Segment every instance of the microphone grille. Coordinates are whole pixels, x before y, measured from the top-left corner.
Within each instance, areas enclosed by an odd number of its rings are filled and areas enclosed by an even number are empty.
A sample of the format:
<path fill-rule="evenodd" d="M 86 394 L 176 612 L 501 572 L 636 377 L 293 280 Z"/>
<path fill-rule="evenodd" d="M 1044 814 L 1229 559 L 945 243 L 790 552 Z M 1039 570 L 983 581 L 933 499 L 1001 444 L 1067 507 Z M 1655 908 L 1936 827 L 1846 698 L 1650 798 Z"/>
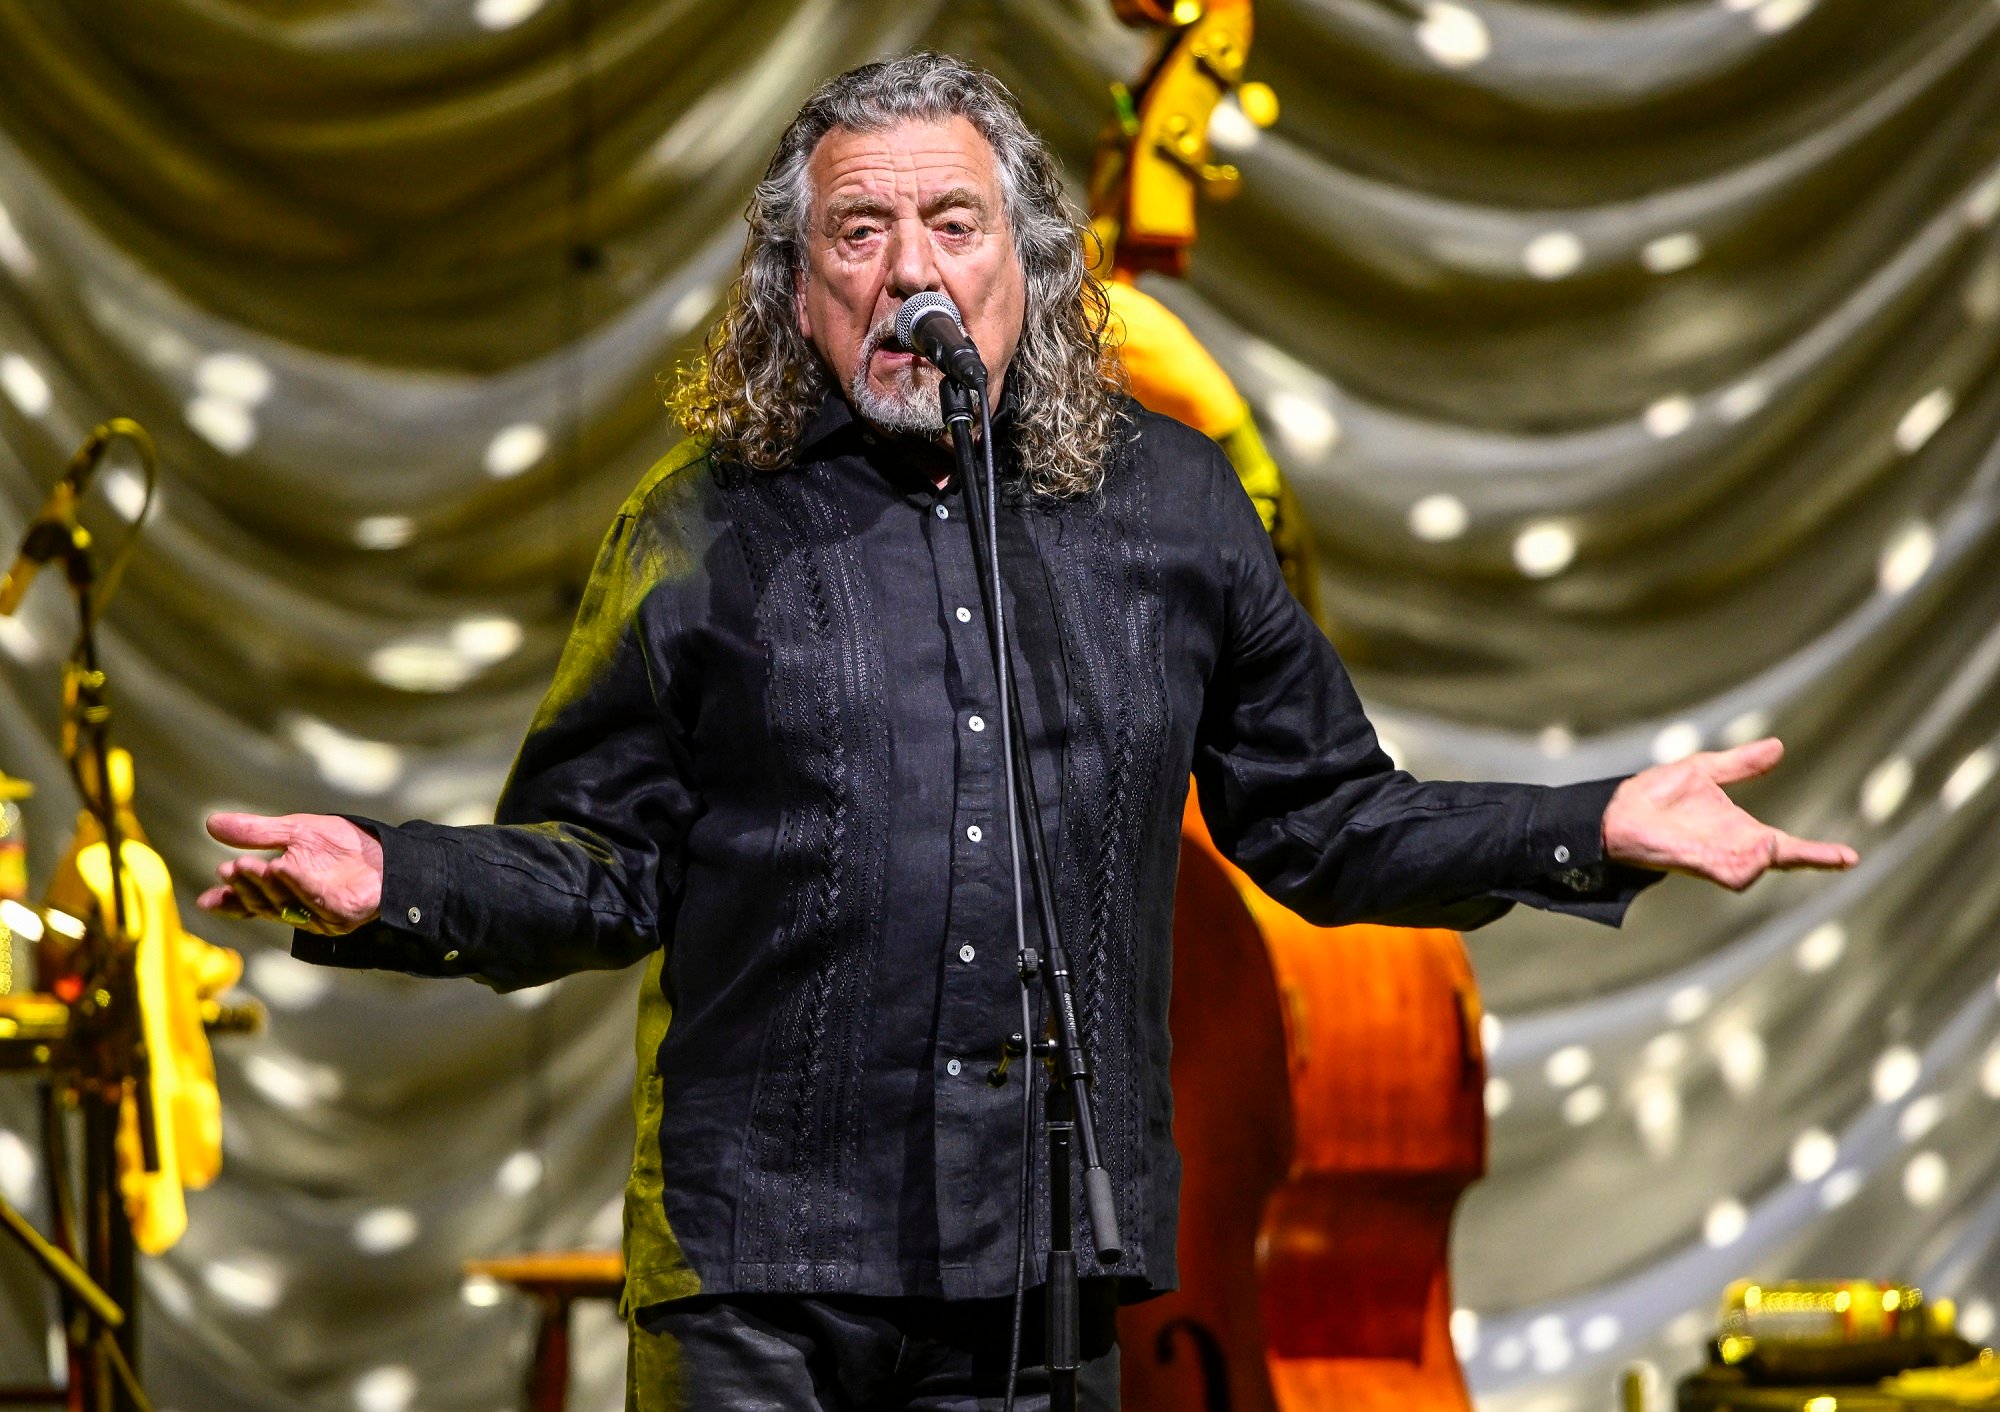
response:
<path fill-rule="evenodd" d="M 895 328 L 898 340 L 906 351 L 919 352 L 914 342 L 914 333 L 917 322 L 926 315 L 938 311 L 945 313 L 960 330 L 964 331 L 963 321 L 955 304 L 946 294 L 933 291 L 923 291 L 911 296 L 904 301 L 897 314 Z"/>

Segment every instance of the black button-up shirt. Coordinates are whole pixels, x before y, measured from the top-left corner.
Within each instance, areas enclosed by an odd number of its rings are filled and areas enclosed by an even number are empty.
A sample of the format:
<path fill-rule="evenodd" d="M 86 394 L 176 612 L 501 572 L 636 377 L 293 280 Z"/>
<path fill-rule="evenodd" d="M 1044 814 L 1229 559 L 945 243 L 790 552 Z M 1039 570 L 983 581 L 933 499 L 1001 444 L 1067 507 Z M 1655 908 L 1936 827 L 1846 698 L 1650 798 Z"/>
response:
<path fill-rule="evenodd" d="M 627 1209 L 628 1308 L 701 1292 L 779 1291 L 977 1297 L 1005 1294 L 1014 1275 L 1020 1090 L 986 1080 L 1020 1015 L 999 724 L 979 583 L 961 488 L 934 486 L 935 452 L 879 439 L 830 396 L 788 471 L 751 473 L 685 444 L 645 478 L 610 531 L 566 651 L 490 827 L 376 826 L 385 850 L 382 920 L 346 938 L 297 937 L 297 955 L 330 964 L 473 976 L 504 990 L 651 956 L 641 1002 L 635 1162 Z M 1336 653 L 1288 592 L 1257 515 L 1216 446 L 1192 430 L 1134 407 L 1097 498 L 1004 506 L 1000 534 L 1028 742 L 1127 1253 L 1112 1273 L 1137 1286 L 1172 1287 L 1179 1174 L 1167 1087 L 1169 945 L 1180 817 L 1191 772 L 1217 844 L 1267 890 L 1311 920 L 1478 926 L 1520 901 L 1614 922 L 1650 875 L 1603 864 L 1600 819 L 1615 780 L 1561 788 L 1413 780 L 1382 753 Z"/>

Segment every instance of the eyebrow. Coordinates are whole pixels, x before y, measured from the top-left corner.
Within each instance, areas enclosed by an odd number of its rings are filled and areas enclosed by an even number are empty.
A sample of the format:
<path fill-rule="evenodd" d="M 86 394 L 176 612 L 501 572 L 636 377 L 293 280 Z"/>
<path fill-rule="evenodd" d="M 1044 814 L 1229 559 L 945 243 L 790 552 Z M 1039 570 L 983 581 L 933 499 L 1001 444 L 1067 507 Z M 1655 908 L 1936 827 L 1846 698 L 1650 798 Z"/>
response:
<path fill-rule="evenodd" d="M 829 204 L 825 218 L 828 228 L 836 227 L 855 215 L 883 216 L 889 213 L 890 205 L 874 195 L 861 194 L 836 197 Z"/>
<path fill-rule="evenodd" d="M 924 204 L 925 215 L 931 215 L 943 210 L 962 206 L 974 212 L 983 219 L 989 215 L 989 208 L 983 195 L 975 189 L 968 186 L 959 186 L 936 193 Z"/>
<path fill-rule="evenodd" d="M 854 194 L 834 198 L 829 204 L 825 218 L 829 227 L 836 227 L 852 217 L 862 215 L 885 216 L 891 213 L 891 204 L 872 194 Z M 955 207 L 965 207 L 984 220 L 991 214 L 988 203 L 980 192 L 969 186 L 957 186 L 935 193 L 924 202 L 921 212 L 927 217 Z"/>

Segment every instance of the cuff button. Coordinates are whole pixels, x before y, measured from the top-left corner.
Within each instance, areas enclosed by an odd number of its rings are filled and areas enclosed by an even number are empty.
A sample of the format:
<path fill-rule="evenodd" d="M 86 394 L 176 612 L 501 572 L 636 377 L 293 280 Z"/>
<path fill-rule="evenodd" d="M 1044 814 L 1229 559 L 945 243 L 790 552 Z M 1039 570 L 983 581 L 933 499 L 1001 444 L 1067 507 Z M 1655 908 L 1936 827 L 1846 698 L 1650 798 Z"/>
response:
<path fill-rule="evenodd" d="M 1571 853 L 1567 846 L 1557 845 L 1554 850 L 1554 859 L 1559 864 L 1567 863 L 1570 859 Z"/>
<path fill-rule="evenodd" d="M 407 912 L 407 916 L 410 923 L 415 924 L 420 923 L 422 919 L 422 913 L 419 907 L 411 906 Z"/>
<path fill-rule="evenodd" d="M 448 963 L 458 960 L 460 952 L 456 950 L 451 950 L 444 954 L 443 960 Z"/>

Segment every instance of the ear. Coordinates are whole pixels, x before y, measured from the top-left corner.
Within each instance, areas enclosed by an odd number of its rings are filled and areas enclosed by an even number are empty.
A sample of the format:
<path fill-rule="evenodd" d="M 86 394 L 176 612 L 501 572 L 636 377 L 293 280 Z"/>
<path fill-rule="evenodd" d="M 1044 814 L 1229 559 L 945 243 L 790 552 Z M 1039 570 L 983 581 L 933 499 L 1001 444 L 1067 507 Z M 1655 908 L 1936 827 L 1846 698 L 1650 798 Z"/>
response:
<path fill-rule="evenodd" d="M 813 338 L 813 333 L 811 319 L 806 298 L 806 284 L 809 272 L 802 268 L 794 272 L 795 309 L 798 327 L 803 338 L 810 343 Z"/>

